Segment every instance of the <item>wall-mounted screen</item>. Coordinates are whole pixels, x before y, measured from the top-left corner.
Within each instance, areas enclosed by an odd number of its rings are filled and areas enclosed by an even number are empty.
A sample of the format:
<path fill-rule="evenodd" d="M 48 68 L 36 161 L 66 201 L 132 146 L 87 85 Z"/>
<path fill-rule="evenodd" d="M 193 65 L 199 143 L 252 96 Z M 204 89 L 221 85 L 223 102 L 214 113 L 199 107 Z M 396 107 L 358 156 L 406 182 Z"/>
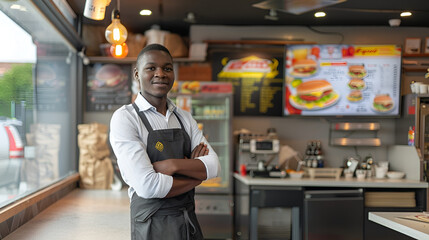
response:
<path fill-rule="evenodd" d="M 131 64 L 123 64 L 101 63 L 95 63 L 87 66 L 87 111 L 113 111 L 122 106 L 123 105 L 131 103 Z"/>
<path fill-rule="evenodd" d="M 400 82 L 401 60 L 401 48 L 395 45 L 292 45 L 286 47 L 285 82 L 285 104 L 284 115 L 323 116 L 397 116 L 400 112 Z"/>

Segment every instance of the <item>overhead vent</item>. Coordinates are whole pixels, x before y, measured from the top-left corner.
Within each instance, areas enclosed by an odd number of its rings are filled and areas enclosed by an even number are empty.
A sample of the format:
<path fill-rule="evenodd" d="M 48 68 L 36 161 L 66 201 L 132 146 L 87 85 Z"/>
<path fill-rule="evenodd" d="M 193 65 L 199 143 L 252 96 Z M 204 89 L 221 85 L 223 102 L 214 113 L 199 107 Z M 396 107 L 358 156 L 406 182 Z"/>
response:
<path fill-rule="evenodd" d="M 251 5 L 254 7 L 264 9 L 273 9 L 284 12 L 291 13 L 297 15 L 310 11 L 317 9 L 320 9 L 324 7 L 333 5 L 341 3 L 347 0 L 267 0 Z"/>

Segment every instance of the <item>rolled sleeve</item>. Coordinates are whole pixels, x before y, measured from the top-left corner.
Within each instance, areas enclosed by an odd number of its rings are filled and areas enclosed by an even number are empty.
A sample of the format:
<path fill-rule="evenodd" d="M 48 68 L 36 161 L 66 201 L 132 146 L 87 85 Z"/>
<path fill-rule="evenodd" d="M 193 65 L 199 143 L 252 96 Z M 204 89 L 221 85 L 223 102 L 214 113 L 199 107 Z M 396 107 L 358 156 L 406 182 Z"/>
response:
<path fill-rule="evenodd" d="M 207 155 L 207 156 L 198 157 L 197 159 L 201 160 L 204 164 L 206 168 L 207 179 L 205 180 L 209 179 L 214 178 L 219 176 L 221 171 L 221 167 L 219 161 L 217 160 L 217 156 L 215 157 Z"/>

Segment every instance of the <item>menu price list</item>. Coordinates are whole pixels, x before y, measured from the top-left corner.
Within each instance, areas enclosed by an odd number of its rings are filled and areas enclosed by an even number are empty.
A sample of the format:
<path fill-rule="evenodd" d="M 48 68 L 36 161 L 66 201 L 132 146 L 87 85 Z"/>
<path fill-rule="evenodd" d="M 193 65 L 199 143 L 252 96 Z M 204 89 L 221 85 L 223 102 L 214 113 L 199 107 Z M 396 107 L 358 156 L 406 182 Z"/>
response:
<path fill-rule="evenodd" d="M 276 50 L 269 52 L 254 50 L 244 50 L 241 52 L 217 52 L 212 54 L 212 67 L 213 79 L 219 82 L 230 82 L 233 86 L 234 98 L 234 115 L 239 116 L 283 116 L 283 91 L 284 83 L 283 74 L 284 70 L 283 65 L 284 53 L 282 48 L 280 51 Z"/>
<path fill-rule="evenodd" d="M 238 116 L 255 115 L 278 116 L 282 116 L 283 107 L 282 103 L 283 85 L 283 79 L 268 79 L 246 78 L 238 78 L 236 79 L 218 79 L 218 81 L 230 82 L 233 84 L 234 92 L 234 115 Z"/>

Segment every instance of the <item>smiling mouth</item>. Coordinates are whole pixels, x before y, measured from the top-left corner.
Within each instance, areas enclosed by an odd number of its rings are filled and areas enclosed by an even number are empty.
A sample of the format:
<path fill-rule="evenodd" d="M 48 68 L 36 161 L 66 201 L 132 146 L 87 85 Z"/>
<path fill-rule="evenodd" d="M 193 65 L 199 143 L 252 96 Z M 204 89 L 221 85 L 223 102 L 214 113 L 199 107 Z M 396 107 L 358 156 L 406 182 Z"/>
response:
<path fill-rule="evenodd" d="M 170 85 L 166 82 L 154 82 L 151 84 L 158 85 Z"/>

